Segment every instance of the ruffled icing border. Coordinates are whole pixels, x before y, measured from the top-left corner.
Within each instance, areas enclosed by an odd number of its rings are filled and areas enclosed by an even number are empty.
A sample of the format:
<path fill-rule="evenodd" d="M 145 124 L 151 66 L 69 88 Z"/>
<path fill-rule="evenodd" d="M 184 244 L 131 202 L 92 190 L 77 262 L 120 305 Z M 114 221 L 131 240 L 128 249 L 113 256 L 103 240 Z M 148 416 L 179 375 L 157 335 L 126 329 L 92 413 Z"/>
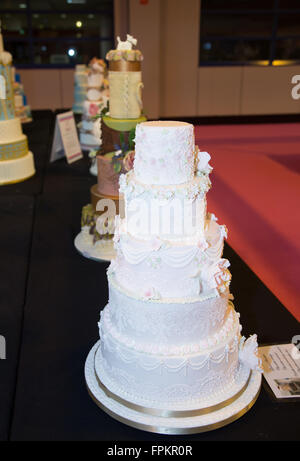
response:
<path fill-rule="evenodd" d="M 110 50 L 106 55 L 106 59 L 109 61 L 117 61 L 121 60 L 130 61 L 139 61 L 139 62 L 143 60 L 143 56 L 140 50 Z"/>
<path fill-rule="evenodd" d="M 124 194 L 126 198 L 135 198 L 145 193 L 149 193 L 154 198 L 165 200 L 171 200 L 175 197 L 188 199 L 189 200 L 193 200 L 200 195 L 204 196 L 207 193 L 211 186 L 211 182 L 208 176 L 209 175 L 195 176 L 193 180 L 186 183 L 166 186 L 152 185 L 147 185 L 139 182 L 135 179 L 134 172 L 132 170 L 126 174 L 121 175 L 119 179 L 120 188 L 120 192 Z"/>

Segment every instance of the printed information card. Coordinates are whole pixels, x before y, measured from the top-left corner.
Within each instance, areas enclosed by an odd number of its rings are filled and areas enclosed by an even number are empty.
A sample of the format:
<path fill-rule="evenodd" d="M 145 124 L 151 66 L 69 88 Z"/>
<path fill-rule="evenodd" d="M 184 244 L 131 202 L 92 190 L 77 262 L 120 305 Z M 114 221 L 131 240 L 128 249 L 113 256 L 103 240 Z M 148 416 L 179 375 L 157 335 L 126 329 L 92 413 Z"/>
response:
<path fill-rule="evenodd" d="M 61 114 L 58 114 L 56 118 L 55 128 L 51 154 L 50 158 L 50 162 L 54 162 L 54 161 L 66 156 L 67 160 L 69 164 L 74 162 L 78 160 L 83 157 L 79 141 L 73 112 L 69 111 Z"/>
<path fill-rule="evenodd" d="M 280 399 L 299 398 L 300 396 L 300 350 L 293 344 L 280 344 L 276 345 L 266 346 L 259 347 L 259 355 L 262 361 L 263 375 L 276 398 Z"/>

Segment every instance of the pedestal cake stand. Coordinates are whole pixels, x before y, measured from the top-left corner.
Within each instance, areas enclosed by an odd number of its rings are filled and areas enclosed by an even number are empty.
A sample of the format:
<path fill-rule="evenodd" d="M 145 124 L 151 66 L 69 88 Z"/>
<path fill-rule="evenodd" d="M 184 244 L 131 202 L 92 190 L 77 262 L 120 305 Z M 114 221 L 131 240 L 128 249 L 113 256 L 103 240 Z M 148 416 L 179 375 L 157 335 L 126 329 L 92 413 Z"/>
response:
<path fill-rule="evenodd" d="M 152 408 L 140 399 L 130 399 L 126 400 L 117 394 L 118 390 L 113 388 L 113 384 L 109 390 L 104 384 L 99 375 L 103 377 L 105 373 L 101 366 L 100 346 L 100 339 L 90 351 L 85 364 L 85 378 L 90 396 L 101 409 L 118 421 L 135 428 L 150 432 L 164 434 L 190 434 L 211 431 L 226 425 L 236 420 L 245 414 L 254 404 L 259 395 L 261 384 L 261 372 L 252 371 L 244 367 L 241 368 L 235 380 L 226 391 L 205 401 L 194 402 L 190 405 L 183 408 L 175 404 L 169 407 Z"/>

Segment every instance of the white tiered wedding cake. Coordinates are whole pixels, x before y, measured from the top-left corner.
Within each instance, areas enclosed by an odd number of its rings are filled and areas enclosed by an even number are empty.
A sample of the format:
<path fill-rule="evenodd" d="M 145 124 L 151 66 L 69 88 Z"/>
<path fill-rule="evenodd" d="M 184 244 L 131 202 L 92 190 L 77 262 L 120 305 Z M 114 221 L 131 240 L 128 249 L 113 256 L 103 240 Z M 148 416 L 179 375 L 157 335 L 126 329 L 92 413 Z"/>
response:
<path fill-rule="evenodd" d="M 189 123 L 157 121 L 137 124 L 134 169 L 120 178 L 120 190 L 125 200 L 125 217 L 116 219 L 115 244 L 117 256 L 108 269 L 109 303 L 101 313 L 100 339 L 88 358 L 86 366 L 86 380 L 91 393 L 101 407 L 117 419 L 139 428 L 163 433 L 183 433 L 214 429 L 239 417 L 249 409 L 257 397 L 261 380 L 256 335 L 251 336 L 247 341 L 240 334 L 239 314 L 235 311 L 229 291 L 230 276 L 228 260 L 222 258 L 224 236 L 228 235 L 225 226 L 218 225 L 215 216 L 206 212 L 206 194 L 210 187 L 209 154 L 198 150 L 194 143 L 194 127 Z"/>

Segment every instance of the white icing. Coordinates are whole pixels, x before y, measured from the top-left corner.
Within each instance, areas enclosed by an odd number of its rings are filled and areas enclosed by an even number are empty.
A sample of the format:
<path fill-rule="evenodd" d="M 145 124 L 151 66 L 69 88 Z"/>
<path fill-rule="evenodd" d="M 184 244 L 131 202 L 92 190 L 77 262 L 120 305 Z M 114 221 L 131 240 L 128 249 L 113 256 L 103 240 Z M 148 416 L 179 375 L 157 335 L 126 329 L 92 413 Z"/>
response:
<path fill-rule="evenodd" d="M 127 232 L 139 238 L 150 239 L 157 235 L 166 240 L 179 240 L 191 238 L 193 236 L 199 240 L 203 239 L 205 218 L 206 214 L 206 200 L 205 193 L 209 189 L 210 183 L 208 178 L 200 178 L 194 177 L 192 181 L 181 185 L 149 187 L 144 185 L 137 180 L 135 174 L 131 171 L 125 175 L 121 175 L 120 180 L 120 192 L 124 195 L 125 209 L 125 217 L 122 222 L 123 227 L 125 227 Z"/>
<path fill-rule="evenodd" d="M 111 322 L 120 334 L 128 336 L 135 342 L 152 343 L 153 348 L 162 346 L 176 346 L 179 350 L 182 345 L 193 344 L 209 338 L 210 344 L 216 344 L 218 333 L 222 327 L 232 307 L 232 303 L 228 303 L 228 296 L 224 295 L 220 296 L 212 292 L 204 296 L 188 300 L 183 298 L 171 299 L 147 300 L 132 296 L 132 294 L 121 288 L 112 275 L 109 276 L 109 314 Z M 152 341 L 155 336 L 155 342 Z"/>
<path fill-rule="evenodd" d="M 194 158 L 195 154 L 194 133 L 193 125 L 181 122 L 165 122 L 157 121 L 155 122 L 145 122 L 137 125 L 136 132 L 136 141 L 134 171 L 137 179 L 146 184 L 180 184 L 190 181 L 194 175 Z"/>
<path fill-rule="evenodd" d="M 234 322 L 238 326 L 238 318 L 232 306 L 230 304 L 223 318 L 224 322 L 221 328 L 216 329 L 216 318 L 211 322 L 215 321 L 214 326 L 207 324 L 205 329 L 203 325 L 198 329 L 201 333 L 201 340 L 197 337 L 195 341 L 191 341 L 191 335 L 182 335 L 181 344 L 173 343 L 170 339 L 170 332 L 166 332 L 167 328 L 172 331 L 172 325 L 174 320 L 170 311 L 158 313 L 158 318 L 154 320 L 154 315 L 149 315 L 150 321 L 154 321 L 152 327 L 146 325 L 145 320 L 141 325 L 142 331 L 146 331 L 146 339 L 144 335 L 128 334 L 126 327 L 128 321 L 125 316 L 111 319 L 113 309 L 110 309 L 110 303 L 102 312 L 100 325 L 98 326 L 110 332 L 111 336 L 129 348 L 151 354 L 158 354 L 168 356 L 174 355 L 193 354 L 197 352 L 203 352 L 224 340 L 233 327 Z M 180 312 L 175 313 L 178 323 L 181 316 L 183 322 L 188 322 L 192 323 L 192 320 L 205 321 L 203 314 L 198 308 L 198 314 L 191 315 L 189 319 L 186 317 L 186 313 Z M 165 334 L 161 336 L 156 334 L 154 327 L 162 329 L 158 324 L 159 318 L 164 324 Z M 216 332 L 210 336 L 206 333 L 211 329 Z M 155 334 L 156 341 L 153 343 L 153 334 Z M 148 336 L 150 331 L 152 331 L 152 336 Z M 169 317 L 169 326 L 166 322 Z M 178 325 L 176 328 L 178 335 Z"/>
<path fill-rule="evenodd" d="M 208 152 L 201 152 L 197 146 L 196 163 L 196 174 L 200 176 L 203 175 L 209 175 L 213 169 L 209 164 L 209 160 L 212 158 Z"/>
<path fill-rule="evenodd" d="M 211 168 L 209 164 L 210 154 L 195 149 L 192 125 L 176 122 L 150 122 L 137 125 L 134 171 L 120 178 L 120 190 L 125 200 L 125 217 L 116 217 L 114 242 L 117 256 L 108 268 L 109 302 L 101 315 L 99 326 L 101 341 L 95 360 L 96 374 L 107 388 L 117 390 L 117 394 L 132 401 L 141 400 L 164 406 L 172 403 L 189 405 L 193 401 L 199 399 L 203 401 L 223 392 L 235 381 L 240 369 L 259 369 L 256 337 L 240 340 L 239 314 L 235 312 L 229 291 L 230 275 L 228 261 L 222 257 L 224 238 L 228 237 L 226 227 L 218 225 L 216 215 L 206 213 L 206 194 L 210 186 L 209 175 Z M 160 221 L 159 206 L 163 217 L 172 216 L 174 226 L 183 226 L 183 231 L 169 233 L 157 225 Z M 139 216 L 143 227 L 130 226 L 130 220 L 134 218 L 135 207 L 140 201 L 150 213 Z M 199 212 L 194 214 L 196 226 L 185 228 L 185 220 L 193 215 L 194 207 Z"/>
<path fill-rule="evenodd" d="M 160 294 L 158 298 L 196 298 L 218 290 L 222 292 L 228 287 L 230 280 L 230 274 L 227 270 L 229 262 L 221 258 L 223 247 L 223 226 L 219 226 L 215 221 L 208 221 L 206 225 L 205 238 L 200 240 L 194 239 L 187 244 L 163 240 L 157 237 L 147 240 L 139 240 L 127 234 L 117 221 L 115 241 L 118 252 L 112 268 L 116 281 L 129 292 L 135 293 L 141 297 L 145 297 L 145 293 L 150 289 Z"/>
<path fill-rule="evenodd" d="M 234 325 L 224 341 L 202 353 L 179 355 L 169 355 L 151 354 L 130 349 L 123 343 L 112 337 L 105 327 L 101 329 L 101 346 L 96 358 L 96 369 L 102 382 L 107 386 L 111 380 L 121 386 L 121 394 L 126 393 L 156 402 L 178 402 L 200 397 L 201 394 L 210 395 L 220 391 L 233 381 L 238 369 L 238 357 L 239 329 Z M 102 367 L 105 373 L 101 372 Z M 97 364 L 101 364 L 101 369 Z"/>
<path fill-rule="evenodd" d="M 149 194 L 151 197 L 162 200 L 170 200 L 175 197 L 186 198 L 184 199 L 193 200 L 199 196 L 199 195 L 203 197 L 208 191 L 212 185 L 207 174 L 200 177 L 194 177 L 188 182 L 177 185 L 151 185 L 145 184 L 138 180 L 134 172 L 132 170 L 127 173 L 120 175 L 119 181 L 120 187 L 120 193 L 124 194 L 127 200 L 138 197 L 144 194 Z"/>

